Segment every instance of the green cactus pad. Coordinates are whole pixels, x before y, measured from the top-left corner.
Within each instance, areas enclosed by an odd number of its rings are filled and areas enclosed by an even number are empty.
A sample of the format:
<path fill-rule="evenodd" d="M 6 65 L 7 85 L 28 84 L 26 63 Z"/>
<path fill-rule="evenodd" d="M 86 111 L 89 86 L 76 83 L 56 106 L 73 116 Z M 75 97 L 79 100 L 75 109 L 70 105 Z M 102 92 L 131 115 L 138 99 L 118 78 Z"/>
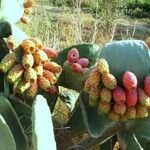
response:
<path fill-rule="evenodd" d="M 74 45 L 59 52 L 59 56 L 54 60 L 56 62 L 62 66 L 63 64 L 67 59 L 68 52 L 73 48 L 74 48 L 78 49 L 80 57 L 81 58 L 88 58 L 89 60 L 89 65 L 90 67 L 94 65 L 100 54 L 101 49 L 100 48 L 98 45 L 92 44 L 81 44 L 79 45 Z"/>
<path fill-rule="evenodd" d="M 119 84 L 122 85 L 122 78 L 123 74 L 125 71 L 129 71 L 133 72 L 136 76 L 138 80 L 139 86 L 142 87 L 144 78 L 150 73 L 150 52 L 148 48 L 144 42 L 139 40 L 126 40 L 122 41 L 119 41 L 111 43 L 106 44 L 102 50 L 100 57 L 100 58 L 104 58 L 106 59 L 108 63 L 110 68 L 110 72 L 116 77 Z"/>

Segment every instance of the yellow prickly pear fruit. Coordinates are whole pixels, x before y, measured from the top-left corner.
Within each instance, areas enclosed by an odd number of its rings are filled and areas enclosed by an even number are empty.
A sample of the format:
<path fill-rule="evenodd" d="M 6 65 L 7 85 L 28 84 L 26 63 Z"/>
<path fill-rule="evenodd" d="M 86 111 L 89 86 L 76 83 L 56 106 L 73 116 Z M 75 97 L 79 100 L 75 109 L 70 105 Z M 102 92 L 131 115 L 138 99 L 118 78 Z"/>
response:
<path fill-rule="evenodd" d="M 22 66 L 19 64 L 16 65 L 8 72 L 7 79 L 10 83 L 14 83 L 22 76 L 23 72 L 24 71 Z"/>
<path fill-rule="evenodd" d="M 31 82 L 32 83 L 36 81 L 37 79 L 37 75 L 34 69 L 32 68 L 28 68 L 26 71 L 25 69 L 24 76 L 26 82 Z"/>
<path fill-rule="evenodd" d="M 32 67 L 34 63 L 34 59 L 32 54 L 24 54 L 22 58 L 22 64 L 25 69 L 31 68 Z"/>
<path fill-rule="evenodd" d="M 0 63 L 0 70 L 5 73 L 15 64 L 16 60 L 16 56 L 14 52 L 11 52 L 9 53 L 4 57 Z"/>

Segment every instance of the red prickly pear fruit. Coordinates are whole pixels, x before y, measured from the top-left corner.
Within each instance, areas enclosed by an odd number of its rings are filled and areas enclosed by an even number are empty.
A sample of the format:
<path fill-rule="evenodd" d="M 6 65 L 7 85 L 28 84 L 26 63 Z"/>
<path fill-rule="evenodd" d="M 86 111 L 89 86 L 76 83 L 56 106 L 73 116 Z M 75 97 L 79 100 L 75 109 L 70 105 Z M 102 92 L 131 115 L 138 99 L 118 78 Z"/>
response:
<path fill-rule="evenodd" d="M 150 96 L 150 75 L 148 76 L 144 79 L 144 90 L 147 95 Z"/>
<path fill-rule="evenodd" d="M 82 66 L 81 65 L 77 63 L 73 63 L 71 66 L 71 70 L 76 73 L 78 73 L 82 72 Z"/>
<path fill-rule="evenodd" d="M 29 39 L 25 39 L 27 40 L 23 40 L 23 42 L 19 45 L 23 48 L 24 52 L 24 53 L 29 54 L 33 54 L 36 50 L 36 46 L 34 42 Z"/>
<path fill-rule="evenodd" d="M 130 72 L 131 71 L 126 71 L 123 75 L 123 84 L 125 88 L 129 91 L 130 91 L 137 88 L 137 83 L 138 85 L 137 78 L 134 73 Z"/>
<path fill-rule="evenodd" d="M 126 111 L 126 105 L 124 104 L 119 104 L 115 103 L 114 106 L 114 112 L 115 112 L 120 115 L 124 115 Z"/>
<path fill-rule="evenodd" d="M 121 87 L 117 86 L 113 91 L 113 97 L 114 101 L 118 104 L 121 104 L 125 102 L 126 98 L 126 93 L 125 92 Z"/>
<path fill-rule="evenodd" d="M 54 62 L 47 61 L 47 63 L 46 61 L 43 65 L 43 68 L 46 70 L 48 70 L 54 73 L 60 73 L 62 70 L 61 66 Z"/>
<path fill-rule="evenodd" d="M 16 56 L 14 52 L 11 52 L 9 53 L 1 60 L 0 65 L 0 70 L 5 73 L 15 64 L 16 60 Z"/>
<path fill-rule="evenodd" d="M 38 77 L 37 83 L 38 81 L 38 86 L 43 90 L 47 92 L 49 91 L 49 89 L 51 86 L 49 82 L 45 77 L 42 76 Z"/>
<path fill-rule="evenodd" d="M 126 112 L 127 118 L 130 119 L 135 119 L 136 117 L 136 108 L 132 106 L 131 107 L 127 107 Z"/>
<path fill-rule="evenodd" d="M 84 68 L 88 67 L 89 63 L 89 60 L 86 58 L 81 58 L 76 62 L 82 66 L 82 68 Z"/>
<path fill-rule="evenodd" d="M 8 72 L 7 79 L 9 82 L 14 84 L 23 74 L 23 70 L 24 71 L 22 66 L 19 64 L 16 65 Z"/>
<path fill-rule="evenodd" d="M 57 79 L 55 75 L 53 75 L 55 74 L 47 70 L 45 70 L 43 71 L 43 75 L 50 83 L 51 84 L 55 84 L 57 81 Z"/>
<path fill-rule="evenodd" d="M 108 114 L 110 110 L 111 106 L 110 107 L 110 103 L 106 102 L 102 101 L 104 102 L 100 101 L 98 104 L 98 114 L 105 113 L 103 114 Z"/>
<path fill-rule="evenodd" d="M 43 50 L 47 55 L 49 59 L 50 58 L 53 59 L 58 57 L 58 51 L 50 49 L 49 47 L 44 47 Z"/>
<path fill-rule="evenodd" d="M 103 87 L 100 92 L 100 100 L 104 102 L 108 102 L 109 103 L 110 102 L 112 98 L 112 94 L 111 90 L 108 89 Z"/>
<path fill-rule="evenodd" d="M 79 57 L 79 53 L 77 49 L 76 48 L 72 48 L 68 53 L 68 61 L 71 62 L 76 63 L 78 61 Z"/>
<path fill-rule="evenodd" d="M 138 90 L 138 98 L 139 102 L 142 106 L 149 107 L 150 105 L 150 99 L 148 95 L 143 91 L 145 90 L 139 89 Z"/>
<path fill-rule="evenodd" d="M 117 86 L 117 80 L 116 79 L 112 74 L 108 73 L 109 74 L 103 74 L 102 77 L 102 81 L 105 87 L 111 90 L 115 89 Z"/>
<path fill-rule="evenodd" d="M 102 75 L 107 73 L 108 75 L 109 71 L 109 66 L 107 61 L 103 58 L 99 59 L 97 63 L 97 67 L 99 71 Z"/>
<path fill-rule="evenodd" d="M 137 104 L 138 98 L 138 94 L 136 89 L 131 91 L 126 91 L 126 102 L 127 106 L 135 106 Z"/>
<path fill-rule="evenodd" d="M 32 54 L 24 54 L 22 58 L 22 64 L 25 69 L 31 68 L 32 67 L 34 63 L 34 59 Z"/>

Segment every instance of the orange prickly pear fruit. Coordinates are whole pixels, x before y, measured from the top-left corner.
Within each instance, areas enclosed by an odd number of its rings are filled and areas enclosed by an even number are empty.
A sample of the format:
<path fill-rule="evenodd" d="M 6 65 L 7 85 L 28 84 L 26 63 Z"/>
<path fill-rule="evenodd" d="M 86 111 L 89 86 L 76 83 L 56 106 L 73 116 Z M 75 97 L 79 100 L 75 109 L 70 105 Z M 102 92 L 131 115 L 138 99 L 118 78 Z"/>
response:
<path fill-rule="evenodd" d="M 55 75 L 51 72 L 47 70 L 45 70 L 43 71 L 43 75 L 50 83 L 51 84 L 55 84 L 57 81 L 57 79 Z"/>
<path fill-rule="evenodd" d="M 40 50 L 37 51 L 33 54 L 34 60 L 37 65 L 42 64 L 48 60 L 48 56 L 47 55 L 44 51 Z"/>
<path fill-rule="evenodd" d="M 48 70 L 54 73 L 60 73 L 62 70 L 61 66 L 54 62 L 46 61 L 48 62 L 45 62 L 43 66 L 45 70 Z"/>
<path fill-rule="evenodd" d="M 41 76 L 37 78 L 39 79 L 37 80 L 38 82 L 38 86 L 43 90 L 47 92 L 48 92 L 50 87 L 51 87 L 51 85 L 47 79 L 45 77 Z"/>
<path fill-rule="evenodd" d="M 24 52 L 25 53 L 29 54 L 33 54 L 36 50 L 35 43 L 32 41 L 28 39 L 26 40 L 24 40 L 21 44 L 20 46 L 23 48 Z"/>

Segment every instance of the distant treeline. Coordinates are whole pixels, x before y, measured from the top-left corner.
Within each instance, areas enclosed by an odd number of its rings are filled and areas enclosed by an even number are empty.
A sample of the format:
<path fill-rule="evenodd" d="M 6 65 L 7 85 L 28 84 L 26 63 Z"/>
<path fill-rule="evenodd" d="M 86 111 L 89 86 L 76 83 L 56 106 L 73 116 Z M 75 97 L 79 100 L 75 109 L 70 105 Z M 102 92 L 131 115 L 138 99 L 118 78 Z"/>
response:
<path fill-rule="evenodd" d="M 130 1 L 127 5 L 127 7 L 125 11 L 126 14 L 132 16 L 132 17 L 141 18 L 150 18 L 150 0 L 144 0 L 146 1 L 142 0 L 133 0 L 135 1 Z"/>

